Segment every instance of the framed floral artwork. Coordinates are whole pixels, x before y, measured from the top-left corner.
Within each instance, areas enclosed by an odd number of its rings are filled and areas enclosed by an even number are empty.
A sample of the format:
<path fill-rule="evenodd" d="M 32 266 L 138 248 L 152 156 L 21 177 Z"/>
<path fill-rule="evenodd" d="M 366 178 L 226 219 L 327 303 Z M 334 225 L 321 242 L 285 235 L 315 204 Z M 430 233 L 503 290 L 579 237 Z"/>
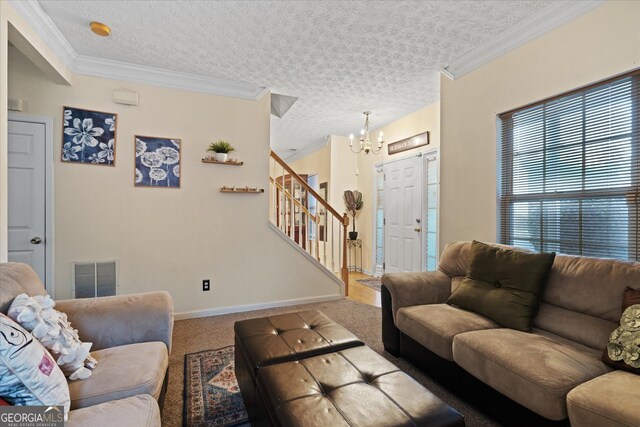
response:
<path fill-rule="evenodd" d="M 180 163 L 181 143 L 181 139 L 141 136 L 135 135 L 135 186 L 159 187 L 172 188 L 180 188 Z"/>
<path fill-rule="evenodd" d="M 61 161 L 72 163 L 82 163 L 111 166 L 115 166 L 116 154 L 116 142 L 117 114 L 63 106 L 63 128 Z"/>

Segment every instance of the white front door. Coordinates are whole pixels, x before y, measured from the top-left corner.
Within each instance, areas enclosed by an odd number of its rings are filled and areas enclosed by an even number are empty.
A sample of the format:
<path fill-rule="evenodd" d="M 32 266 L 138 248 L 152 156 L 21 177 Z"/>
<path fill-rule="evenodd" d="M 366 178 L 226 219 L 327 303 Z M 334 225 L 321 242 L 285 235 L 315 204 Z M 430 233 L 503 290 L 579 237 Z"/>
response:
<path fill-rule="evenodd" d="M 417 156 L 385 164 L 385 273 L 421 271 L 422 267 L 421 249 L 422 209 L 422 159 Z"/>
<path fill-rule="evenodd" d="M 46 276 L 46 261 L 45 222 L 46 218 L 45 181 L 45 124 L 16 121 L 8 121 L 8 260 L 14 262 L 22 262 L 31 265 L 44 284 Z"/>

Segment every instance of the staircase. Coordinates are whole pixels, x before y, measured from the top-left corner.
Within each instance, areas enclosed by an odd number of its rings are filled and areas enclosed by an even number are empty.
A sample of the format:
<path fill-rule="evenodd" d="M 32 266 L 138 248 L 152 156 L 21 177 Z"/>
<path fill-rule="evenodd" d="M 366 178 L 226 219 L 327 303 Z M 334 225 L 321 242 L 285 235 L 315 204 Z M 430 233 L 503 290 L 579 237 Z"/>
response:
<path fill-rule="evenodd" d="M 271 150 L 270 159 L 270 183 L 269 187 L 270 207 L 270 220 L 273 226 L 322 268 L 334 275 L 343 282 L 345 296 L 349 295 L 349 278 L 347 266 L 347 230 L 349 223 L 349 219 L 346 213 L 341 214 L 317 193 L 309 184 L 275 153 Z"/>

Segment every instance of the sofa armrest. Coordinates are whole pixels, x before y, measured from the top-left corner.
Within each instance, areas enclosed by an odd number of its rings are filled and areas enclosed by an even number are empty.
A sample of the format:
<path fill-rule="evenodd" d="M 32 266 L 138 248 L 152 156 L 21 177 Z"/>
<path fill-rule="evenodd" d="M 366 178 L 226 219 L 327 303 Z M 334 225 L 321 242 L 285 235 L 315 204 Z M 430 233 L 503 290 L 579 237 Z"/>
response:
<path fill-rule="evenodd" d="M 451 280 L 449 276 L 440 271 L 434 271 L 430 272 L 406 273 L 394 273 L 382 275 L 382 283 L 389 291 L 391 298 L 391 310 L 395 321 L 397 311 L 403 307 L 428 304 L 437 304 L 446 302 L 451 293 Z"/>
<path fill-rule="evenodd" d="M 171 350 L 173 325 L 173 302 L 170 294 L 164 291 L 104 297 L 56 301 L 56 309 L 67 314 L 69 320 L 73 328 L 77 329 L 82 340 L 93 343 L 92 350 L 97 350 L 121 345 L 144 342 L 160 341 L 165 343 L 170 354 Z"/>

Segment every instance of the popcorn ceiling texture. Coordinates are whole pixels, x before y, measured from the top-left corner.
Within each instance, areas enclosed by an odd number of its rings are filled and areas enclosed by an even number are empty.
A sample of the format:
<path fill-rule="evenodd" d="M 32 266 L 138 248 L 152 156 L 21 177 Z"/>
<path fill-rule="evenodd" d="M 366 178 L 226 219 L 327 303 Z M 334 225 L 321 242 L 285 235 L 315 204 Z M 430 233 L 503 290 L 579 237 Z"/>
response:
<path fill-rule="evenodd" d="M 272 118 L 272 147 L 284 154 L 288 148 L 303 148 L 331 134 L 345 135 L 358 132 L 363 122 L 362 111 L 372 110 L 372 128 L 380 127 L 439 99 L 439 73 L 440 68 L 550 4 L 551 1 L 366 1 L 311 2 L 131 1 L 40 1 L 40 5 L 79 54 L 207 76 L 220 77 L 270 87 L 273 92 L 298 97 L 298 101 L 282 119 Z M 112 36 L 108 38 L 93 36 L 87 26 L 93 19 L 112 26 Z"/>

